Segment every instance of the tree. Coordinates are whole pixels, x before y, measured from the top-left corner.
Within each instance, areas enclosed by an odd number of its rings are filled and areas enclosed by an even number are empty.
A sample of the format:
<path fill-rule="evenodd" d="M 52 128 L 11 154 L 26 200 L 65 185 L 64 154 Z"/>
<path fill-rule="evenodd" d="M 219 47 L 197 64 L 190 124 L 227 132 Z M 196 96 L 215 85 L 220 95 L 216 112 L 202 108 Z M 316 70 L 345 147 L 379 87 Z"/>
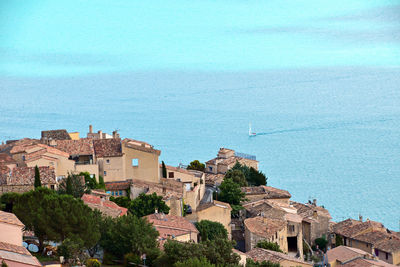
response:
<path fill-rule="evenodd" d="M 131 214 L 140 217 L 155 213 L 156 208 L 157 209 L 159 213 L 160 212 L 167 214 L 169 213 L 170 208 L 166 205 L 161 196 L 157 196 L 157 194 L 155 193 L 148 195 L 147 195 L 143 193 L 129 203 L 128 208 Z"/>
<path fill-rule="evenodd" d="M 89 190 L 98 188 L 98 184 L 94 175 L 93 174 L 93 178 L 89 172 L 81 172 L 80 171 L 79 176 L 83 176 L 85 181 L 85 185 L 88 190 L 89 188 Z"/>
<path fill-rule="evenodd" d="M 224 179 L 219 188 L 220 191 L 217 196 L 218 200 L 229 203 L 231 205 L 232 209 L 231 215 L 234 216 L 234 217 L 238 215 L 239 210 L 243 209 L 243 208 L 240 203 L 245 200 L 245 193 L 241 191 L 241 190 L 240 186 L 231 179 Z"/>
<path fill-rule="evenodd" d="M 141 256 L 144 252 L 148 255 L 158 255 L 158 245 L 157 238 L 159 234 L 152 225 L 145 219 L 130 215 L 127 215 L 113 219 L 109 217 L 104 218 L 101 230 L 102 231 L 101 236 L 100 244 L 106 252 L 110 253 L 116 257 L 121 259 L 128 253 L 133 253 L 136 255 Z"/>
<path fill-rule="evenodd" d="M 167 178 L 167 172 L 166 167 L 164 161 L 162 161 L 162 174 L 163 178 Z"/>
<path fill-rule="evenodd" d="M 90 248 L 95 245 L 100 237 L 99 226 L 93 211 L 80 200 L 68 195 L 59 195 L 47 188 L 41 187 L 33 191 L 30 191 L 20 195 L 15 204 L 13 210 L 19 219 L 24 223 L 26 228 L 34 232 L 39 241 L 39 247 L 41 252 L 45 240 L 59 241 L 63 241 L 67 238 L 81 242 L 85 248 Z"/>
<path fill-rule="evenodd" d="M 7 263 L 6 262 L 5 263 L 3 259 L 2 262 L 1 267 L 8 267 Z"/>
<path fill-rule="evenodd" d="M 8 212 L 13 212 L 13 206 L 14 204 L 17 200 L 20 195 L 20 194 L 13 192 L 9 192 L 7 193 L 3 193 L 5 194 L 1 195 L 0 200 L 2 208 L 3 211 Z"/>
<path fill-rule="evenodd" d="M 86 188 L 83 177 L 79 175 L 71 174 L 69 174 L 67 178 L 62 180 L 59 185 L 58 193 L 61 194 L 66 194 L 71 195 L 76 198 L 81 198 L 84 193 L 85 193 L 86 189 Z"/>
<path fill-rule="evenodd" d="M 228 237 L 228 233 L 224 226 L 220 223 L 207 220 L 203 220 L 199 222 L 194 223 L 200 234 L 201 240 L 202 241 L 212 240 L 219 239 L 227 239 Z"/>
<path fill-rule="evenodd" d="M 40 173 L 39 170 L 38 166 L 36 164 L 35 169 L 35 176 L 34 185 L 35 189 L 39 187 L 41 187 Z"/>
<path fill-rule="evenodd" d="M 343 239 L 340 235 L 336 235 L 335 240 L 336 241 L 335 244 L 336 247 L 343 245 Z"/>
<path fill-rule="evenodd" d="M 96 188 L 101 189 L 106 189 L 106 186 L 105 185 L 103 176 L 99 175 L 99 180 L 98 187 Z"/>
<path fill-rule="evenodd" d="M 265 175 L 260 171 L 259 171 L 252 167 L 248 167 L 247 165 L 243 165 L 241 164 L 237 161 L 235 165 L 230 169 L 233 170 L 238 170 L 242 171 L 245 176 L 248 183 L 248 184 L 252 186 L 267 185 L 267 179 Z"/>
<path fill-rule="evenodd" d="M 277 243 L 266 241 L 268 240 L 263 240 L 265 241 L 259 241 L 256 246 L 259 248 L 261 248 L 265 249 L 279 252 L 283 253 L 283 252 L 280 248 L 280 247 Z"/>
<path fill-rule="evenodd" d="M 204 172 L 205 168 L 205 164 L 201 163 L 199 160 L 195 160 L 193 161 L 188 165 L 187 169 L 192 170 L 196 170 Z"/>
<path fill-rule="evenodd" d="M 174 264 L 174 267 L 215 267 L 215 265 L 210 263 L 207 259 L 208 258 L 203 257 L 197 258 L 197 257 L 195 258 L 191 258 L 183 261 L 179 261 Z"/>
<path fill-rule="evenodd" d="M 110 197 L 110 201 L 111 201 L 115 202 L 118 206 L 128 208 L 130 203 L 131 203 L 131 201 L 128 197 L 124 196 L 116 197 L 116 198 L 112 196 Z"/>
<path fill-rule="evenodd" d="M 315 243 L 318 247 L 320 250 L 325 251 L 326 249 L 326 247 L 328 243 L 327 239 L 325 237 L 321 237 L 316 239 L 315 238 Z"/>
<path fill-rule="evenodd" d="M 232 179 L 235 183 L 239 184 L 240 187 L 244 187 L 249 185 L 248 184 L 245 176 L 241 170 L 235 169 L 229 169 L 225 175 L 224 179 Z"/>
<path fill-rule="evenodd" d="M 231 265 L 238 264 L 240 256 L 232 252 L 234 242 L 226 239 L 216 239 L 212 241 L 208 241 L 196 244 L 197 243 L 183 243 L 178 241 L 172 240 L 168 240 L 164 245 L 164 254 L 157 260 L 156 265 L 159 266 L 174 266 L 175 263 L 182 261 L 186 261 L 190 259 L 206 257 L 209 262 L 218 266 L 227 266 Z"/>

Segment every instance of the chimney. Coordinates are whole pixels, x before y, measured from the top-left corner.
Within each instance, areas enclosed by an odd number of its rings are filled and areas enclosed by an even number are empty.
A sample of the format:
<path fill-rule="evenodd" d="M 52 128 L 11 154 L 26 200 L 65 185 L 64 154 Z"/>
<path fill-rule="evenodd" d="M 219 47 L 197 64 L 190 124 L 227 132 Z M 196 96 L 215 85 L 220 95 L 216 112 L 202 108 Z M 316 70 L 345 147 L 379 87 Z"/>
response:
<path fill-rule="evenodd" d="M 359 215 L 359 221 L 362 222 L 363 221 L 363 217 L 360 213 Z"/>
<path fill-rule="evenodd" d="M 103 135 L 102 130 L 100 130 L 98 131 L 99 139 L 102 139 L 103 137 Z"/>
<path fill-rule="evenodd" d="M 93 133 L 93 126 L 91 125 L 89 125 L 89 133 Z"/>
<path fill-rule="evenodd" d="M 317 199 L 313 199 L 313 201 L 312 205 L 317 206 Z"/>
<path fill-rule="evenodd" d="M 159 213 L 158 212 L 158 209 L 155 209 L 155 214 Z"/>
<path fill-rule="evenodd" d="M 119 134 L 118 133 L 116 129 L 115 132 L 114 130 L 112 134 L 114 139 L 115 139 L 119 138 Z"/>

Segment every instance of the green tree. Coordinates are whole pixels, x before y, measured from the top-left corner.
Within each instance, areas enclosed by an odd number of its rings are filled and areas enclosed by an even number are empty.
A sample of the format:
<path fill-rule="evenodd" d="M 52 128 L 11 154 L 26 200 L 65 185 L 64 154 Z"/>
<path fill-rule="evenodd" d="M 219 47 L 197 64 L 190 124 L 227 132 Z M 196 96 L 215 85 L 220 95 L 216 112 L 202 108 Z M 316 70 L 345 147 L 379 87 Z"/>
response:
<path fill-rule="evenodd" d="M 65 178 L 60 182 L 58 192 L 60 194 L 66 194 L 71 195 L 76 198 L 81 198 L 84 193 L 85 193 L 86 189 L 85 183 L 83 177 L 79 175 L 71 174 L 69 174 L 67 178 Z"/>
<path fill-rule="evenodd" d="M 215 265 L 210 263 L 207 259 L 208 258 L 203 257 L 197 258 L 197 257 L 195 258 L 191 258 L 184 261 L 179 261 L 174 264 L 174 267 L 215 267 Z"/>
<path fill-rule="evenodd" d="M 35 172 L 34 187 L 36 188 L 41 187 L 41 185 L 40 174 L 39 169 L 37 165 L 35 167 Z"/>
<path fill-rule="evenodd" d="M 205 164 L 201 163 L 199 160 L 195 160 L 191 162 L 190 163 L 187 168 L 187 169 L 191 170 L 195 170 L 202 171 L 204 172 L 205 168 Z"/>
<path fill-rule="evenodd" d="M 99 175 L 99 180 L 98 187 L 96 188 L 101 189 L 106 189 L 106 188 L 103 176 Z"/>
<path fill-rule="evenodd" d="M 224 179 L 231 179 L 241 187 L 249 186 L 248 185 L 246 178 L 244 174 L 241 170 L 235 169 L 229 169 L 225 175 Z"/>
<path fill-rule="evenodd" d="M 131 214 L 136 216 L 138 217 L 142 217 L 154 213 L 156 209 L 160 212 L 167 214 L 169 213 L 170 208 L 166 205 L 161 196 L 157 196 L 157 194 L 155 193 L 148 195 L 147 195 L 143 193 L 136 198 L 130 202 L 128 208 Z"/>
<path fill-rule="evenodd" d="M 128 208 L 131 202 L 131 201 L 128 197 L 124 196 L 116 197 L 111 196 L 110 199 L 111 201 L 115 202 L 118 206 Z"/>
<path fill-rule="evenodd" d="M 245 200 L 245 193 L 241 191 L 241 190 L 240 186 L 231 179 L 224 179 L 220 186 L 219 187 L 219 191 L 220 191 L 217 195 L 218 200 L 229 203 L 231 205 L 232 209 L 231 215 L 234 217 L 238 215 L 239 210 L 243 209 L 243 208 L 240 203 Z"/>
<path fill-rule="evenodd" d="M 7 193 L 3 193 L 5 194 L 1 195 L 0 200 L 2 208 L 3 211 L 8 212 L 13 212 L 13 206 L 15 202 L 16 202 L 20 195 L 20 194 L 13 192 L 9 192 Z"/>
<path fill-rule="evenodd" d="M 263 241 L 259 241 L 256 246 L 259 248 L 261 248 L 265 249 L 279 252 L 283 253 L 283 252 L 280 248 L 280 247 L 277 243 L 271 242 L 265 240 Z"/>
<path fill-rule="evenodd" d="M 13 209 L 18 218 L 24 223 L 26 228 L 33 231 L 38 239 L 40 250 L 43 250 L 43 244 L 45 240 L 59 241 L 63 241 L 67 238 L 81 242 L 85 248 L 89 248 L 96 244 L 100 236 L 99 227 L 95 218 L 95 213 L 79 199 L 76 199 L 68 195 L 59 195 L 47 188 L 41 187 L 33 191 L 30 191 L 21 195 L 17 200 Z"/>
<path fill-rule="evenodd" d="M 109 217 L 104 218 L 101 229 L 101 237 L 100 244 L 105 251 L 120 259 L 128 253 L 132 253 L 136 255 L 141 256 L 144 252 L 148 255 L 150 260 L 157 257 L 159 252 L 157 239 L 158 233 L 152 225 L 145 219 L 130 215 L 127 215 L 113 219 Z"/>
<path fill-rule="evenodd" d="M 200 234 L 201 240 L 202 241 L 220 239 L 227 239 L 228 237 L 228 233 L 224 226 L 220 223 L 207 220 L 203 220 L 199 222 L 194 223 Z"/>
<path fill-rule="evenodd" d="M 81 172 L 77 175 L 84 177 L 85 183 L 86 188 L 89 189 L 89 190 L 98 188 L 98 184 L 94 175 L 92 178 L 91 175 L 89 172 Z"/>
<path fill-rule="evenodd" d="M 344 244 L 343 242 L 343 239 L 340 235 L 336 235 L 335 240 L 336 241 L 335 244 L 336 248 L 338 246 L 340 246 Z"/>
<path fill-rule="evenodd" d="M 1 267 L 8 267 L 7 263 L 6 262 L 5 263 L 3 259 L 2 262 Z"/>
<path fill-rule="evenodd" d="M 162 161 L 162 174 L 163 178 L 167 178 L 167 172 L 166 167 L 164 161 Z"/>
<path fill-rule="evenodd" d="M 327 239 L 325 237 L 321 237 L 316 239 L 315 238 L 315 243 L 318 247 L 320 249 L 324 251 L 326 250 L 326 247 L 328 243 Z"/>
<path fill-rule="evenodd" d="M 172 240 L 168 240 L 164 245 L 164 253 L 156 262 L 156 266 L 174 266 L 175 263 L 189 260 L 190 259 L 206 257 L 209 262 L 216 265 L 221 266 L 227 266 L 231 265 L 238 264 L 240 256 L 233 252 L 232 250 L 234 242 L 226 239 L 216 239 L 212 241 L 208 241 L 196 244 L 197 243 L 183 243 L 178 241 Z"/>
<path fill-rule="evenodd" d="M 241 164 L 237 161 L 235 165 L 233 166 L 231 170 L 240 170 L 244 174 L 248 184 L 252 186 L 267 185 L 267 178 L 262 172 L 255 169 L 256 168 L 246 166 Z"/>

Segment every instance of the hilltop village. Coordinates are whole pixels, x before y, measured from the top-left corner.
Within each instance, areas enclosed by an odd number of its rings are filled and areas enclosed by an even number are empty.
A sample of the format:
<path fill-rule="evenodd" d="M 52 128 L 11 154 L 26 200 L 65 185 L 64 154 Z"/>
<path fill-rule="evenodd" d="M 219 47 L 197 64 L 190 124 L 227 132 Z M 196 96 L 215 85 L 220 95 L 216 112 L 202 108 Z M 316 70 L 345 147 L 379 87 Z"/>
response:
<path fill-rule="evenodd" d="M 1 200 L 0 223 L 0 265 L 5 266 L 41 266 L 45 265 L 58 266 L 82 265 L 98 267 L 102 263 L 130 266 L 229 266 L 389 266 L 400 265 L 400 233 L 386 228 L 381 223 L 362 218 L 333 222 L 329 212 L 314 199 L 306 203 L 299 203 L 291 200 L 291 194 L 286 190 L 267 186 L 267 178 L 258 168 L 257 157 L 221 147 L 216 156 L 203 164 L 195 160 L 188 165 L 171 166 L 159 161 L 161 151 L 146 142 L 120 137 L 116 130 L 111 135 L 101 131 L 94 131 L 90 125 L 86 137 L 80 137 L 80 133 L 63 130 L 49 130 L 41 132 L 41 139 L 8 140 L 0 146 L 0 190 Z M 42 217 L 34 218 L 40 211 L 29 214 L 35 208 L 41 211 Z M 82 240 L 82 245 L 74 245 L 75 240 Z M 35 199 L 41 203 L 35 207 Z M 68 211 L 64 217 L 56 217 Z M 74 228 L 84 228 L 81 232 Z"/>

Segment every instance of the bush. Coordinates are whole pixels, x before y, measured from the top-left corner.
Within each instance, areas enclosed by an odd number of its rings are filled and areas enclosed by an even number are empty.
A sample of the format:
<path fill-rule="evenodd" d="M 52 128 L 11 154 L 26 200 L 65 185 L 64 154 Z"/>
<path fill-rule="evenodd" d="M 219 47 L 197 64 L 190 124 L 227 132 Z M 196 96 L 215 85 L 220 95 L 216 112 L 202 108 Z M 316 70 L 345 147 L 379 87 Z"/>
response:
<path fill-rule="evenodd" d="M 228 237 L 228 233 L 224 226 L 220 223 L 207 220 L 201 220 L 200 222 L 196 222 L 195 225 L 199 232 L 201 239 L 201 241 L 211 240 L 220 239 L 218 238 L 227 239 Z"/>
<path fill-rule="evenodd" d="M 124 266 L 130 266 L 130 263 L 132 263 L 136 265 L 137 264 L 141 264 L 142 262 L 140 256 L 137 255 L 133 253 L 127 253 L 124 257 Z"/>
<path fill-rule="evenodd" d="M 280 248 L 280 246 L 276 243 L 265 241 L 259 241 L 256 246 L 259 248 L 261 248 L 265 249 L 279 252 L 283 253 L 283 252 Z"/>
<path fill-rule="evenodd" d="M 215 265 L 210 263 L 205 257 L 199 257 L 201 258 L 194 257 L 196 258 L 191 258 L 187 260 L 183 261 L 179 261 L 174 264 L 174 267 L 215 267 Z"/>
<path fill-rule="evenodd" d="M 114 256 L 111 254 L 107 252 L 104 252 L 103 259 L 103 264 L 111 265 L 115 262 L 113 262 Z"/>
<path fill-rule="evenodd" d="M 99 267 L 101 266 L 100 262 L 96 259 L 88 259 L 86 263 L 87 267 Z"/>
<path fill-rule="evenodd" d="M 326 249 L 326 245 L 327 247 L 328 241 L 323 237 L 315 239 L 315 243 L 318 247 L 320 250 L 325 251 Z"/>
<path fill-rule="evenodd" d="M 1 267 L 8 267 L 7 263 L 3 262 L 5 261 L 3 259 L 2 262 Z"/>
<path fill-rule="evenodd" d="M 278 263 L 274 263 L 269 261 L 256 262 L 250 258 L 247 258 L 246 265 L 246 267 L 279 267 L 282 266 Z"/>
<path fill-rule="evenodd" d="M 335 243 L 336 247 L 339 246 L 343 245 L 344 243 L 343 242 L 343 238 L 341 236 L 337 235 L 336 234 L 335 240 L 336 242 Z"/>

